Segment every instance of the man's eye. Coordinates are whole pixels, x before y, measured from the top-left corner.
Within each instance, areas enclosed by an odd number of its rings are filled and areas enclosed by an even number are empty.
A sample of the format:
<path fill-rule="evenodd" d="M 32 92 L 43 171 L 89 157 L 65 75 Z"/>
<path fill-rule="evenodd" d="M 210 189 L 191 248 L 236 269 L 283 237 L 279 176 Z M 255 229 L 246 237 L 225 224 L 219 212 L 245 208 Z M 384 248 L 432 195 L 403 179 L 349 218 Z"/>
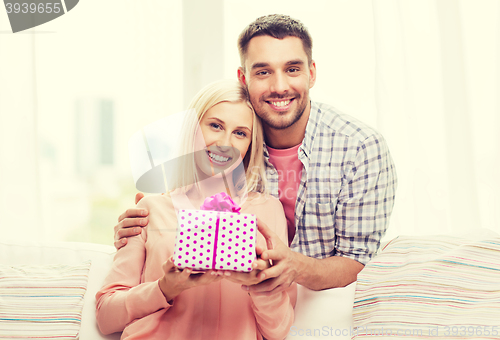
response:
<path fill-rule="evenodd" d="M 259 75 L 266 75 L 269 73 L 266 71 L 260 71 L 255 74 Z"/>
<path fill-rule="evenodd" d="M 297 72 L 300 70 L 297 68 L 291 68 L 287 70 L 289 71 L 288 72 L 292 73 Z"/>

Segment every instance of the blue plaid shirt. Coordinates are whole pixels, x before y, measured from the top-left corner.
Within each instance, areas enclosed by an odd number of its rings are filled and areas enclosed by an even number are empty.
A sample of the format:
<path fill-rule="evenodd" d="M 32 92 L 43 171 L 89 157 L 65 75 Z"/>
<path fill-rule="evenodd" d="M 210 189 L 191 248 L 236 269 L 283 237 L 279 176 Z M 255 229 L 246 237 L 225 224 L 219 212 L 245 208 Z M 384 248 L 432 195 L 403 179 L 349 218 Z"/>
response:
<path fill-rule="evenodd" d="M 387 228 L 393 207 L 397 182 L 396 171 L 386 143 L 382 136 L 375 130 L 349 116 L 345 115 L 328 105 L 311 101 L 311 110 L 303 142 L 298 151 L 298 157 L 303 164 L 303 169 L 295 206 L 295 219 L 296 233 L 291 246 L 293 250 L 314 258 L 326 258 L 332 256 L 346 256 L 365 265 L 379 248 L 380 240 Z M 266 145 L 264 150 L 268 188 L 271 195 L 278 197 L 278 173 L 275 168 L 269 161 L 269 155 Z"/>

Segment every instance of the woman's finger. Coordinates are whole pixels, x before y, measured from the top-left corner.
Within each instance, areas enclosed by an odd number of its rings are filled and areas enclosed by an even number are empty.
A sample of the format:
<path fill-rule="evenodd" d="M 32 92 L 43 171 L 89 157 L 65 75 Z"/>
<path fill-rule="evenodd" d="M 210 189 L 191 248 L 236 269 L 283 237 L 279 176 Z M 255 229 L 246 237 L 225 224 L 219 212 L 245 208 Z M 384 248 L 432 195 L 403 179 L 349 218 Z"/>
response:
<path fill-rule="evenodd" d="M 174 265 L 173 259 L 174 258 L 170 257 L 164 263 L 162 267 L 163 267 L 163 269 L 164 273 L 168 273 L 176 270 L 175 263 Z"/>
<path fill-rule="evenodd" d="M 192 269 L 190 268 L 184 268 L 182 271 L 180 276 L 183 278 L 188 279 L 192 272 Z"/>

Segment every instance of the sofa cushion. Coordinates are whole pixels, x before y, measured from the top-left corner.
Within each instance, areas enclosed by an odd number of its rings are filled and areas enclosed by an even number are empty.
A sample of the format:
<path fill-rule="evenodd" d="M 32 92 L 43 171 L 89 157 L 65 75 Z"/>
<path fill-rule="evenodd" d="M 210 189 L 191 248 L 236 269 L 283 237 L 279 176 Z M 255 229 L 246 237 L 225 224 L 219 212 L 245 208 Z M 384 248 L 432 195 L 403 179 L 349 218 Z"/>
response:
<path fill-rule="evenodd" d="M 466 339 L 477 338 L 498 339 L 500 328 L 498 322 L 500 315 L 500 237 L 493 233 L 483 232 L 462 237 L 442 236 L 400 236 L 389 243 L 381 253 L 369 262 L 358 276 L 353 313 L 356 339 L 371 339 L 375 335 L 383 338 L 398 339 L 438 338 L 451 339 Z"/>
<path fill-rule="evenodd" d="M 0 338 L 4 339 L 15 338 L 53 338 L 78 339 L 82 314 L 83 300 L 86 290 L 90 265 L 90 260 L 76 265 L 6 265 L 0 264 Z"/>
<path fill-rule="evenodd" d="M 84 298 L 80 335 L 80 340 L 111 339 L 119 339 L 120 335 L 119 333 L 107 336 L 102 335 L 98 329 L 95 316 L 95 295 L 101 287 L 106 276 L 111 266 L 115 250 L 114 246 L 88 243 L 70 242 L 38 242 L 0 241 L 0 264 L 7 265 L 73 265 L 80 264 L 85 261 L 91 261 L 86 292 Z"/>

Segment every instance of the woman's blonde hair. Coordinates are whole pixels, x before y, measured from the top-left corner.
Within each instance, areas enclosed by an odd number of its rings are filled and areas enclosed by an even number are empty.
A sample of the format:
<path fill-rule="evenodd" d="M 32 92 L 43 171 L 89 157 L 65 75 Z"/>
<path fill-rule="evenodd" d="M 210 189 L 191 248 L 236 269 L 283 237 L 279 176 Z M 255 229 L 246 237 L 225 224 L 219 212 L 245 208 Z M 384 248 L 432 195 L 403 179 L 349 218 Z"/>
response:
<path fill-rule="evenodd" d="M 199 181 L 194 161 L 195 140 L 198 127 L 206 112 L 217 104 L 224 102 L 238 103 L 241 102 L 246 104 L 252 110 L 253 118 L 253 126 L 251 140 L 249 147 L 243 161 L 245 171 L 246 187 L 237 186 L 240 179 L 234 177 L 238 175 L 233 173 L 233 179 L 236 187 L 240 190 L 252 191 L 264 193 L 267 183 L 265 175 L 265 170 L 263 152 L 263 130 L 260 118 L 255 113 L 249 101 L 246 89 L 237 80 L 219 80 L 208 85 L 198 92 L 192 100 L 190 104 L 183 123 L 183 128 L 181 140 L 181 155 L 188 155 L 181 162 L 178 175 L 174 183 L 169 183 L 169 188 L 179 188 L 185 192 L 189 191 L 193 185 Z"/>

